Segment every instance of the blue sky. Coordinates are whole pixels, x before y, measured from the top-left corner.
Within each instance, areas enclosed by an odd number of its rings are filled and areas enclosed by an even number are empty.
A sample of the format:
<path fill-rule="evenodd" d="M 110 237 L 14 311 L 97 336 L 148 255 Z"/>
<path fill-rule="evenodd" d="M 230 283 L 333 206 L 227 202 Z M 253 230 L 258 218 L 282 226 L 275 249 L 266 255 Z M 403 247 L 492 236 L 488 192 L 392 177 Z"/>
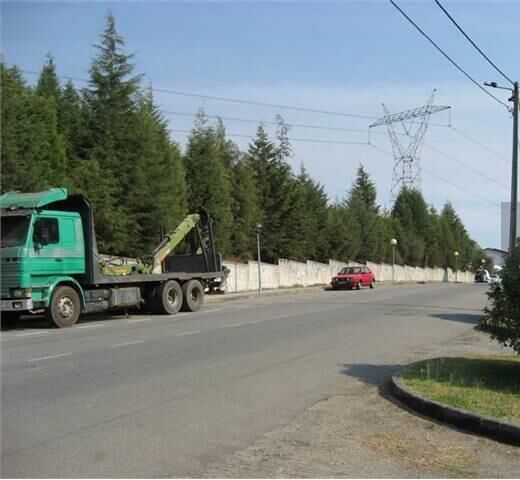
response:
<path fill-rule="evenodd" d="M 496 151 L 501 159 L 446 127 L 430 127 L 425 142 L 482 172 L 480 176 L 425 146 L 421 163 L 431 175 L 423 174 L 423 191 L 428 201 L 439 208 L 450 199 L 474 238 L 484 246 L 500 247 L 500 209 L 465 192 L 470 189 L 498 203 L 509 199 L 510 170 L 507 161 L 511 154 L 511 121 L 505 109 L 489 99 L 442 58 L 387 1 L 341 2 L 31 2 L 2 2 L 2 51 L 6 62 L 27 70 L 39 70 L 48 51 L 54 55 L 59 74 L 86 78 L 107 10 L 113 11 L 119 32 L 126 38 L 128 51 L 135 52 L 136 72 L 145 74 L 154 87 L 377 116 L 382 115 L 382 101 L 394 112 L 420 106 L 436 87 L 438 104 L 452 105 L 452 125 Z M 294 155 L 291 162 L 296 170 L 302 164 L 322 183 L 331 199 L 344 196 L 361 161 L 377 182 L 380 203 L 388 206 L 393 159 L 367 146 L 294 142 Z M 511 48 L 520 44 L 520 30 L 515 23 L 520 17 L 520 2 L 510 1 L 452 2 L 445 0 L 444 5 L 491 58 L 513 78 L 520 79 L 520 71 Z M 366 129 L 370 121 L 160 94 L 155 97 L 163 110 L 192 114 L 202 105 L 209 114 L 269 121 L 279 112 L 289 123 L 309 123 L 322 126 Z M 404 10 L 477 80 L 502 80 L 456 30 L 432 0 L 399 3 Z M 364 134 L 297 128 L 292 128 L 291 137 L 347 141 L 367 141 Z M 192 119 L 188 116 L 168 115 L 175 139 L 183 145 L 186 134 L 174 131 L 190 129 Z M 225 121 L 229 134 L 253 135 L 255 124 Z M 380 147 L 390 150 L 386 135 L 378 134 L 372 137 Z M 431 121 L 446 124 L 448 117 L 442 113 Z M 246 148 L 248 139 L 234 136 L 238 144 Z M 446 178 L 463 187 L 458 189 L 436 177 Z M 507 92 L 493 91 L 506 101 Z"/>

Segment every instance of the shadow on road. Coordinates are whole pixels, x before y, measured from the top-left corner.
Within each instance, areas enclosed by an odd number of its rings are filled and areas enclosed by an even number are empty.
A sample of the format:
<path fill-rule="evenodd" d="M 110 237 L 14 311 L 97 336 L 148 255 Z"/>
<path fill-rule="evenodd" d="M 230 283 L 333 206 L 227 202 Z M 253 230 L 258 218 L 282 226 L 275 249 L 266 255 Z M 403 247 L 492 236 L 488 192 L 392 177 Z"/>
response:
<path fill-rule="evenodd" d="M 369 385 L 376 386 L 381 388 L 390 378 L 393 374 L 399 371 L 400 365 L 384 365 L 362 364 L 344 364 L 341 369 L 341 373 L 347 376 L 353 377 Z"/>
<path fill-rule="evenodd" d="M 437 318 L 445 320 L 460 322 L 474 325 L 478 325 L 483 317 L 483 314 L 457 313 L 436 313 L 434 314 L 430 314 L 431 317 Z"/>

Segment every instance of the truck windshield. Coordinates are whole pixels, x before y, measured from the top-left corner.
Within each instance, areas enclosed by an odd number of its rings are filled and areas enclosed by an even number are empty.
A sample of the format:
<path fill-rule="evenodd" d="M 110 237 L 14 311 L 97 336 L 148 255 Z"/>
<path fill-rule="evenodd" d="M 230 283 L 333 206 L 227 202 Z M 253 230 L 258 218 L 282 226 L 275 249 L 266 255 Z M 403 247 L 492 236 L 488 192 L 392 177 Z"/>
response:
<path fill-rule="evenodd" d="M 25 244 L 28 230 L 30 217 L 28 216 L 1 216 L 1 247 L 21 246 Z"/>

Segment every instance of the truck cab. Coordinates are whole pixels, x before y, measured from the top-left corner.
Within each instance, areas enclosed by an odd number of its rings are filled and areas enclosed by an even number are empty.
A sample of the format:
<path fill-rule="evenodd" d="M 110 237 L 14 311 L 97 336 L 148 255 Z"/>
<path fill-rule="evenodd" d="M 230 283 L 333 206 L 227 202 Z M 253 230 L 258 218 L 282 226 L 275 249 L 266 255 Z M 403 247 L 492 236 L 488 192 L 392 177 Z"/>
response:
<path fill-rule="evenodd" d="M 6 193 L 0 198 L 1 218 L 1 247 L 0 251 L 1 273 L 1 304 L 3 316 L 18 317 L 22 312 L 33 311 L 48 307 L 53 285 L 67 277 L 85 274 L 85 247 L 81 220 L 79 212 L 74 212 L 45 209 L 48 204 L 67 198 L 67 191 L 63 189 L 52 189 L 38 194 Z"/>

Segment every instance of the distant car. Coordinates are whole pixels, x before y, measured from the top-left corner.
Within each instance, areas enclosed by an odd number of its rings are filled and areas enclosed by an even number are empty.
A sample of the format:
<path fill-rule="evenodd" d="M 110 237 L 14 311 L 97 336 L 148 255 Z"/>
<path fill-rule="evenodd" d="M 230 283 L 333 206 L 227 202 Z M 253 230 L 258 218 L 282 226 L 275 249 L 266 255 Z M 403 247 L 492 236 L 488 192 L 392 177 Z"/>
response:
<path fill-rule="evenodd" d="M 502 283 L 502 279 L 501 278 L 498 274 L 494 273 L 492 274 L 491 274 L 489 283 L 494 284 L 500 284 Z"/>
<path fill-rule="evenodd" d="M 491 279 L 489 273 L 486 269 L 480 268 L 479 268 L 475 274 L 475 282 L 478 283 L 490 283 Z"/>
<path fill-rule="evenodd" d="M 371 288 L 375 288 L 375 276 L 368 267 L 364 266 L 358 267 L 345 267 L 335 276 L 331 279 L 331 285 L 333 289 L 344 289 L 346 288 L 351 289 L 355 288 L 359 290 L 363 286 L 367 286 Z"/>

